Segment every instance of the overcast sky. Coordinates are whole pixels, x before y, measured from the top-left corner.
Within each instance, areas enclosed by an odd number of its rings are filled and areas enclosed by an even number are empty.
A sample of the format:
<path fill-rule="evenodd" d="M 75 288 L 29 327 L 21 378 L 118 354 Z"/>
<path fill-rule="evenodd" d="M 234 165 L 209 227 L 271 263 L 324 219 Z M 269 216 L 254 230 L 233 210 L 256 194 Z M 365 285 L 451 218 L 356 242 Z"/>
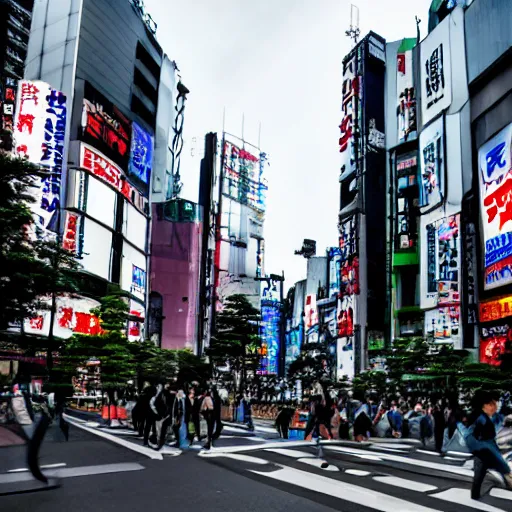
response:
<path fill-rule="evenodd" d="M 205 134 L 210 131 L 222 132 L 223 109 L 226 109 L 226 132 L 241 134 L 243 113 L 245 117 L 245 139 L 257 145 L 259 126 L 261 121 L 261 149 L 269 154 L 270 166 L 267 170 L 269 185 L 265 231 L 266 244 L 265 271 L 270 274 L 285 271 L 286 288 L 306 276 L 306 260 L 294 255 L 294 250 L 299 249 L 305 237 L 317 240 L 317 255 L 323 255 L 326 247 L 337 245 L 337 223 L 340 163 L 338 148 L 341 94 L 341 61 L 351 48 L 351 41 L 344 35 L 350 24 L 350 0 L 145 0 L 146 8 L 158 25 L 157 38 L 166 53 L 177 62 L 184 84 L 191 90 L 186 107 L 182 164 L 183 197 L 194 201 L 198 199 L 199 168 Z M 352 0 L 360 9 L 360 29 L 363 36 L 371 29 L 390 41 L 416 36 L 415 14 L 420 17 L 422 38 L 427 34 L 429 0 Z"/>

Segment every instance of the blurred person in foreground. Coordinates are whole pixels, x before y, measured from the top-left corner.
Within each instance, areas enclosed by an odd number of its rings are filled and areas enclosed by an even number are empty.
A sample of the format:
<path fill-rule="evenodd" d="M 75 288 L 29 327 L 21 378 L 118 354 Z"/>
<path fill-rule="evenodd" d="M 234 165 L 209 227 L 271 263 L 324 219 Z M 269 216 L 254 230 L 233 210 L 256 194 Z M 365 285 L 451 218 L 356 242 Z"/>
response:
<path fill-rule="evenodd" d="M 473 420 L 465 435 L 467 446 L 474 456 L 474 477 L 471 492 L 471 498 L 476 500 L 481 497 L 481 487 L 488 470 L 493 469 L 503 475 L 507 488 L 512 489 L 512 476 L 510 467 L 501 454 L 496 441 L 497 432 L 504 423 L 504 416 L 498 413 L 498 403 L 499 395 L 494 392 L 484 391 L 477 394 L 474 401 L 474 411 L 471 418 Z M 507 422 L 511 421 L 509 416 Z"/>

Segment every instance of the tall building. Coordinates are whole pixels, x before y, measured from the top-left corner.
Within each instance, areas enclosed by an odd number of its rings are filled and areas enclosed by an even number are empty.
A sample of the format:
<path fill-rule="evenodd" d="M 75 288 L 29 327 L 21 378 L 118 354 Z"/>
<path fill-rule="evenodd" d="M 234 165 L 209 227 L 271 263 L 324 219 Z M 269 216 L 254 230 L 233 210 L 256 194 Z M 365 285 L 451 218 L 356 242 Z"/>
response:
<path fill-rule="evenodd" d="M 110 282 L 119 285 L 129 298 L 130 313 L 129 338 L 135 340 L 143 339 L 147 305 L 151 226 L 151 198 L 162 201 L 172 196 L 176 172 L 179 167 L 179 155 L 172 142 L 180 137 L 177 117 L 182 116 L 186 90 L 180 82 L 176 66 L 163 52 L 155 37 L 156 26 L 141 1 L 133 0 L 39 0 L 34 6 L 26 68 L 17 98 L 18 109 L 14 136 L 16 152 L 51 171 L 37 186 L 35 211 L 38 227 L 44 236 L 61 236 L 64 245 L 81 260 L 85 288 L 83 298 L 59 298 L 56 324 L 66 337 L 78 330 L 88 332 L 95 323 L 79 320 L 97 303 L 90 298 L 104 295 Z M 48 331 L 48 315 L 42 314 L 42 321 L 28 327 L 34 331 L 44 333 Z"/>
<path fill-rule="evenodd" d="M 467 56 L 467 75 L 470 99 L 470 112 L 468 116 L 471 132 L 467 135 L 473 142 L 473 148 L 467 148 L 470 167 L 463 177 L 464 192 L 463 215 L 466 221 L 463 233 L 465 237 L 464 270 L 463 278 L 466 285 L 463 298 L 464 347 L 471 349 L 478 349 L 480 362 L 496 365 L 500 365 L 500 356 L 505 350 L 507 341 L 512 339 L 512 218 L 511 214 L 512 152 L 512 23 L 510 3 L 505 0 L 477 0 L 466 9 L 465 22 L 465 37 Z"/>
<path fill-rule="evenodd" d="M 18 81 L 22 79 L 26 60 L 31 23 L 33 0 L 0 0 L 0 131 L 0 148 L 10 151 L 12 147 L 12 137 Z"/>
<path fill-rule="evenodd" d="M 384 39 L 371 31 L 343 60 L 342 111 L 339 146 L 341 155 L 339 230 L 340 266 L 340 289 L 338 297 L 338 368 L 343 368 L 343 374 L 350 377 L 367 367 L 368 344 L 374 339 L 382 339 L 385 323 L 386 273 L 385 269 L 386 203 L 385 179 L 386 159 L 384 132 L 384 82 L 386 54 L 386 44 Z"/>
<path fill-rule="evenodd" d="M 463 348 L 464 331 L 461 321 L 461 306 L 463 302 L 463 259 L 468 251 L 465 241 L 467 227 L 464 218 L 463 195 L 468 190 L 466 174 L 471 173 L 471 138 L 469 132 L 469 109 L 464 38 L 464 8 L 456 5 L 447 10 L 437 9 L 443 2 L 432 4 L 427 37 L 419 43 L 416 38 L 406 39 L 387 45 L 386 108 L 386 145 L 389 152 L 387 188 L 390 192 L 388 206 L 388 285 L 391 310 L 390 338 L 422 336 L 437 344 L 448 344 L 457 349 Z"/>
<path fill-rule="evenodd" d="M 153 204 L 152 226 L 150 296 L 149 329 L 148 336 L 156 345 L 166 349 L 181 349 L 186 348 L 196 352 L 198 335 L 199 287 L 202 235 L 201 207 L 194 203 L 181 199 L 173 199 L 165 202 Z"/>
<path fill-rule="evenodd" d="M 267 164 L 267 155 L 243 140 L 223 133 L 218 191 L 218 206 L 215 239 L 216 243 L 214 264 L 215 268 L 215 310 L 222 311 L 223 301 L 229 296 L 235 294 L 244 294 L 258 310 L 260 306 L 260 282 L 254 279 L 264 277 L 264 237 L 263 232 L 266 204 L 266 188 L 265 168 Z"/>

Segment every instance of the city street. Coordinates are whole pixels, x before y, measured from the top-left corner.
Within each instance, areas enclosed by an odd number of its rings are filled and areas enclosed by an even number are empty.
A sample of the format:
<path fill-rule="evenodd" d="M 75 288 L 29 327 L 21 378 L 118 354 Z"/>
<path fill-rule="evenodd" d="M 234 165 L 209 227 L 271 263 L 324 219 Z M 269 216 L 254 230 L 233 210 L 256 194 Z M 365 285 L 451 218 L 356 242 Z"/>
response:
<path fill-rule="evenodd" d="M 318 457 L 317 447 L 311 442 L 277 440 L 269 428 L 257 427 L 253 434 L 229 425 L 215 449 L 210 452 L 201 451 L 199 446 L 182 452 L 167 447 L 162 455 L 149 449 L 147 454 L 139 452 L 142 447 L 129 431 L 116 435 L 83 425 L 71 426 L 69 443 L 64 442 L 55 426 L 50 431 L 42 449 L 40 461 L 47 475 L 60 477 L 61 487 L 52 490 L 0 497 L 0 509 L 12 512 L 26 511 L 83 510 L 116 510 L 133 511 L 170 509 L 178 511 L 208 510 L 213 511 L 322 511 L 333 510 L 365 512 L 373 510 L 399 512 L 455 511 L 464 512 L 479 510 L 491 512 L 510 511 L 512 507 L 512 493 L 495 487 L 480 502 L 469 500 L 472 461 L 462 454 L 453 454 L 443 458 L 408 441 L 393 443 L 358 444 L 350 442 L 327 442 L 322 444 L 322 457 Z M 25 467 L 24 446 L 0 449 L 0 492 L 29 476 L 25 472 L 15 471 Z M 491 478 L 484 483 L 484 490 L 493 483 Z M 330 464 L 325 468 L 320 467 L 324 461 Z"/>

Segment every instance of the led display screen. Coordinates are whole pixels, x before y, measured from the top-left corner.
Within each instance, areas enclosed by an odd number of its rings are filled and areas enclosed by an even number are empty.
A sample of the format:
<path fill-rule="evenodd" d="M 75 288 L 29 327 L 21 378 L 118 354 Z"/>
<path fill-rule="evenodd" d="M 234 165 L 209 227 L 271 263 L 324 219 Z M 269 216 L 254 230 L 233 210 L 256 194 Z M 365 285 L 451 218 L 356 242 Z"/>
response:
<path fill-rule="evenodd" d="M 134 181 L 135 185 L 147 192 L 152 170 L 154 147 L 153 138 L 148 132 L 135 122 L 132 125 L 131 151 L 128 172 L 129 177 Z"/>
<path fill-rule="evenodd" d="M 130 147 L 131 123 L 120 111 L 114 104 L 109 101 L 93 87 L 87 81 L 85 84 L 83 106 L 81 124 L 81 140 L 88 143 L 103 153 L 126 171 L 130 154 Z"/>

